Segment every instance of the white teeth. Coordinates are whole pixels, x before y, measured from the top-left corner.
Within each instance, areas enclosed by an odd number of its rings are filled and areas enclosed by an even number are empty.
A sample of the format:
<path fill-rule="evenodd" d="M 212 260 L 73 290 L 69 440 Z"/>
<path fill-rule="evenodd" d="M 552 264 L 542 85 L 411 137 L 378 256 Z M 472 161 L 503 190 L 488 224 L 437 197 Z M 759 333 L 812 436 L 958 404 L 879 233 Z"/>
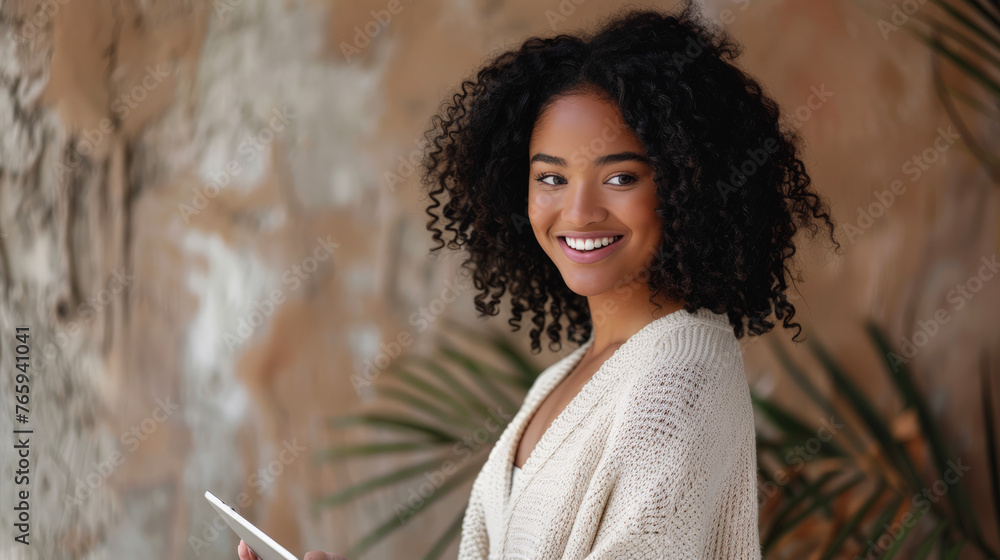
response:
<path fill-rule="evenodd" d="M 565 237 L 566 242 L 570 247 L 580 251 L 588 251 L 600 248 L 608 245 L 619 239 L 622 236 L 612 236 L 614 237 L 594 238 L 588 238 L 586 239 Z"/>

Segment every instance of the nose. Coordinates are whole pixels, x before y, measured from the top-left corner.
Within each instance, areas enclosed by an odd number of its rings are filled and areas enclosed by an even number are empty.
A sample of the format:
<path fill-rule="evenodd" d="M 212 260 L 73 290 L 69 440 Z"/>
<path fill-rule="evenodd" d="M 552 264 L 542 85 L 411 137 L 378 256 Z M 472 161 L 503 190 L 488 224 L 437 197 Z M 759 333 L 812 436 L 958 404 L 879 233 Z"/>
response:
<path fill-rule="evenodd" d="M 567 223 L 576 226 L 585 226 L 591 223 L 604 221 L 608 214 L 604 204 L 603 198 L 598 188 L 589 181 L 585 180 L 579 180 L 570 184 L 566 191 L 566 195 L 563 201 L 562 219 Z"/>

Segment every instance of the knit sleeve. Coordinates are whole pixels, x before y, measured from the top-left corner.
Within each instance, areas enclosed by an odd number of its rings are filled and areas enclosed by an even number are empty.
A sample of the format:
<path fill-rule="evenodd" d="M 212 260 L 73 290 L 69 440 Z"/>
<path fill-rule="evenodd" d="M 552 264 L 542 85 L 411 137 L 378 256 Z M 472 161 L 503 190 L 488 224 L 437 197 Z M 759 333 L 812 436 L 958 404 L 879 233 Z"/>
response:
<path fill-rule="evenodd" d="M 703 560 L 757 560 L 761 558 L 758 527 L 755 436 L 748 387 L 741 367 L 707 365 L 699 363 L 658 365 L 653 372 L 643 373 L 627 392 L 615 419 L 609 442 L 615 478 L 588 560 L 661 558 Z"/>
<path fill-rule="evenodd" d="M 475 480 L 463 518 L 459 547 L 458 560 L 487 560 L 489 553 L 489 542 L 485 519 L 484 505 L 482 501 L 481 482 L 482 472 Z"/>

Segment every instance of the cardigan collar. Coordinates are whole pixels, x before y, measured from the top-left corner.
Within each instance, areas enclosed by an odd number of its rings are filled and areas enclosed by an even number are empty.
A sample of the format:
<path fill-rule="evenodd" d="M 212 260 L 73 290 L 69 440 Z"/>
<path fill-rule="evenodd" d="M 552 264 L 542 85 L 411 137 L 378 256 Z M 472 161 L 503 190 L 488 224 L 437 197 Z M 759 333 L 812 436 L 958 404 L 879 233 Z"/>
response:
<path fill-rule="evenodd" d="M 542 372 L 527 394 L 521 408 L 508 425 L 495 445 L 494 453 L 502 463 L 501 471 L 504 475 L 498 480 L 492 480 L 488 487 L 490 503 L 500 503 L 503 517 L 496 526 L 501 528 L 501 550 L 506 539 L 507 525 L 511 510 L 520 496 L 520 491 L 548 460 L 575 427 L 607 394 L 603 389 L 609 378 L 622 373 L 619 363 L 636 347 L 644 347 L 664 336 L 666 332 L 677 326 L 699 322 L 730 326 L 726 314 L 715 313 L 706 308 L 700 308 L 694 313 L 681 309 L 653 320 L 630 337 L 605 361 L 544 432 L 519 473 L 515 492 L 510 492 L 512 468 L 517 446 L 528 421 L 541 403 L 563 378 L 578 365 L 586 351 L 594 342 L 593 330 L 586 342 Z"/>

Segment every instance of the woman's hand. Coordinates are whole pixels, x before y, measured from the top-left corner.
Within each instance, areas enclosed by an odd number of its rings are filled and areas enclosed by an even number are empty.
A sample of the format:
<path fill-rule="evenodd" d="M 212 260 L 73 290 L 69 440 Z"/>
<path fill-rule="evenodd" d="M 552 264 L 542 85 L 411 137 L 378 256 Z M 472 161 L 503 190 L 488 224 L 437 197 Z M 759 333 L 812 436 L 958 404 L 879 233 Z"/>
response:
<path fill-rule="evenodd" d="M 341 555 L 328 553 L 320 551 L 312 551 L 306 553 L 302 560 L 348 560 L 347 558 Z M 241 538 L 238 548 L 238 555 L 240 560 L 259 560 L 259 558 L 253 553 Z"/>

